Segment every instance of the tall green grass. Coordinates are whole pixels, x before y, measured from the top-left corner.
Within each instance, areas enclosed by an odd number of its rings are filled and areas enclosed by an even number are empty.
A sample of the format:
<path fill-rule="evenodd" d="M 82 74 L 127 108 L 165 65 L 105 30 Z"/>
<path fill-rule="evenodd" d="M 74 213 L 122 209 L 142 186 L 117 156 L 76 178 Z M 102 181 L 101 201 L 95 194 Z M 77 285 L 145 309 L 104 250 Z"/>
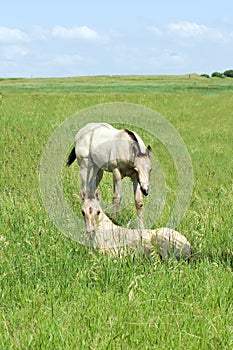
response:
<path fill-rule="evenodd" d="M 0 104 L 1 126 L 1 172 L 0 273 L 0 349 L 204 349 L 233 349 L 233 319 L 232 315 L 233 299 L 232 291 L 233 287 L 232 184 L 232 145 L 233 97 L 231 91 L 215 91 L 214 95 L 202 91 L 203 80 L 192 78 L 196 85 L 196 92 L 175 92 L 163 93 L 163 84 L 176 83 L 179 78 L 173 77 L 160 78 L 161 91 L 156 94 L 150 84 L 150 77 L 130 78 L 130 77 L 89 78 L 88 84 L 107 83 L 106 93 L 71 93 L 62 87 L 63 79 L 59 80 L 59 92 L 52 86 L 58 82 L 52 80 L 47 83 L 49 88 L 42 93 L 36 89 L 18 88 L 18 80 L 9 82 L 11 87 L 5 90 L 0 85 L 1 99 Z M 194 258 L 190 263 L 173 261 L 161 262 L 156 255 L 149 258 L 140 253 L 133 256 L 114 258 L 100 254 L 76 243 L 63 236 L 50 221 L 41 201 L 38 176 L 40 161 L 45 144 L 56 127 L 69 116 L 78 110 L 100 103 L 115 101 L 136 103 L 156 110 L 169 120 L 180 133 L 192 158 L 195 181 L 191 204 L 178 229 L 185 234 L 193 246 Z M 71 169 L 64 169 L 63 177 L 64 189 L 76 212 L 80 216 L 80 203 L 74 194 L 78 194 L 78 168 L 75 164 Z M 169 170 L 173 168 L 165 149 L 155 140 L 150 140 L 150 135 L 143 135 L 152 144 L 155 157 L 163 164 L 167 182 L 171 192 L 168 202 L 173 200 L 174 176 Z M 102 185 L 102 195 L 111 200 L 108 184 L 111 180 L 107 176 Z M 130 92 L 123 93 L 120 87 L 131 80 Z M 138 84 L 147 84 L 146 92 L 140 91 Z M 114 92 L 113 82 L 119 84 L 119 90 Z M 211 88 L 212 80 L 205 79 L 205 83 Z M 159 223 L 164 224 L 162 215 Z M 180 85 L 186 83 L 181 78 Z"/>

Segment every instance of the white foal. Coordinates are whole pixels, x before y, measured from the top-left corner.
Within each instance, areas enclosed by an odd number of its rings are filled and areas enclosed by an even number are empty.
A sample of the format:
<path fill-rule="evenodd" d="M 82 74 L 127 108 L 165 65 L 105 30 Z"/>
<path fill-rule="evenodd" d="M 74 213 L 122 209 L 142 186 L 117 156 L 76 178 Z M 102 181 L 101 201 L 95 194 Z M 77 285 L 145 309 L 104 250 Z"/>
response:
<path fill-rule="evenodd" d="M 170 255 L 175 257 L 178 261 L 182 257 L 188 260 L 191 256 L 191 246 L 187 239 L 177 231 L 169 228 L 147 229 L 130 229 L 115 225 L 103 211 L 99 203 L 98 193 L 96 193 L 95 198 L 84 198 L 82 209 L 82 214 L 84 218 L 87 233 L 90 240 L 90 244 L 102 251 L 109 251 L 113 254 L 121 254 L 121 252 L 133 250 L 137 248 L 141 248 L 148 254 L 156 250 L 163 259 L 167 259 Z"/>

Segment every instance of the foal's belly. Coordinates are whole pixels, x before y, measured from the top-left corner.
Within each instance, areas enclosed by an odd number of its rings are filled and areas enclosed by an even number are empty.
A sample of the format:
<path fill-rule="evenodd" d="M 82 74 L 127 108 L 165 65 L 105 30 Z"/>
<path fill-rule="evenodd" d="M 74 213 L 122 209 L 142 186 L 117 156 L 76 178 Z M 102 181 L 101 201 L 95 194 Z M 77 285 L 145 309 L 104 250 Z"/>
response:
<path fill-rule="evenodd" d="M 133 176 L 135 173 L 135 171 L 132 165 L 128 162 L 115 160 L 111 160 L 101 166 L 102 167 L 98 166 L 100 168 L 104 171 L 108 172 L 112 172 L 115 170 L 113 169 L 118 169 L 121 174 L 121 176 L 122 178 L 127 177 L 133 177 Z"/>

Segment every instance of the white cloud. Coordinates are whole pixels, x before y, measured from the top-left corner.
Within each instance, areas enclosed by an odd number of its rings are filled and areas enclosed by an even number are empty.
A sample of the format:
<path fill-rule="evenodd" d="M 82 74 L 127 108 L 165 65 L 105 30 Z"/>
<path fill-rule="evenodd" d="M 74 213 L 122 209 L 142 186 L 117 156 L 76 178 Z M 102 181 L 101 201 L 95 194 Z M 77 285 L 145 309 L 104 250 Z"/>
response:
<path fill-rule="evenodd" d="M 206 26 L 206 25 L 193 22 L 184 21 L 184 22 L 169 23 L 166 27 L 161 28 L 155 27 L 157 26 L 152 26 L 148 28 L 149 30 L 155 37 L 170 38 L 172 37 L 174 41 L 174 34 L 176 38 L 188 39 L 197 40 L 209 40 L 218 42 L 224 40 L 226 41 L 230 33 L 224 32 L 215 28 Z"/>
<path fill-rule="evenodd" d="M 5 27 L 0 27 L 0 42 L 6 43 L 21 42 L 25 42 L 29 41 L 29 36 L 24 32 L 18 29 L 11 28 Z"/>
<path fill-rule="evenodd" d="M 191 36 L 193 37 L 202 35 L 207 31 L 207 27 L 203 25 L 199 25 L 195 23 L 185 22 L 180 22 L 178 23 L 172 23 L 168 25 L 168 29 L 173 32 L 175 32 L 183 36 L 189 37 Z"/>
<path fill-rule="evenodd" d="M 67 28 L 62 26 L 55 26 L 52 30 L 52 36 L 64 39 L 74 39 L 93 40 L 97 40 L 99 37 L 98 33 L 92 29 L 86 26 L 76 27 Z"/>
<path fill-rule="evenodd" d="M 220 39 L 224 36 L 221 32 L 214 28 L 208 27 L 202 24 L 198 24 L 193 22 L 179 22 L 177 23 L 170 23 L 168 26 L 168 30 L 172 33 L 174 33 L 181 36 L 181 37 L 188 38 L 196 38 L 215 39 Z"/>
<path fill-rule="evenodd" d="M 25 48 L 21 46 L 15 45 L 8 45 L 10 46 L 5 46 L 1 47 L 3 54 L 4 58 L 8 60 L 16 59 L 22 57 L 26 56 L 28 54 L 28 50 Z"/>
<path fill-rule="evenodd" d="M 42 27 L 38 25 L 34 25 L 32 28 L 32 30 L 31 35 L 33 39 L 45 40 L 49 39 L 50 34 L 49 30 L 45 29 Z"/>

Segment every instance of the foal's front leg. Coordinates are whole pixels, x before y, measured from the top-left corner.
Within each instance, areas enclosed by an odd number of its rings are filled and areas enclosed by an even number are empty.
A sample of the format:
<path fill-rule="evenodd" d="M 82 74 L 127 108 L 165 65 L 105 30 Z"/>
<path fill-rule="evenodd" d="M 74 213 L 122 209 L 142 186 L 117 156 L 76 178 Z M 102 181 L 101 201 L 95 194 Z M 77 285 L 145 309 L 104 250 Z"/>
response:
<path fill-rule="evenodd" d="M 121 183 L 122 177 L 120 172 L 119 169 L 115 168 L 113 171 L 113 197 L 112 201 L 114 210 L 115 212 L 118 211 L 120 203 L 121 197 L 120 193 L 121 189 Z"/>
<path fill-rule="evenodd" d="M 143 219 L 142 209 L 143 207 L 143 195 L 140 188 L 140 185 L 136 177 L 135 177 L 132 179 L 133 181 L 134 196 L 135 204 L 136 208 L 138 217 L 138 224 L 140 229 L 142 229 L 144 228 Z"/>

